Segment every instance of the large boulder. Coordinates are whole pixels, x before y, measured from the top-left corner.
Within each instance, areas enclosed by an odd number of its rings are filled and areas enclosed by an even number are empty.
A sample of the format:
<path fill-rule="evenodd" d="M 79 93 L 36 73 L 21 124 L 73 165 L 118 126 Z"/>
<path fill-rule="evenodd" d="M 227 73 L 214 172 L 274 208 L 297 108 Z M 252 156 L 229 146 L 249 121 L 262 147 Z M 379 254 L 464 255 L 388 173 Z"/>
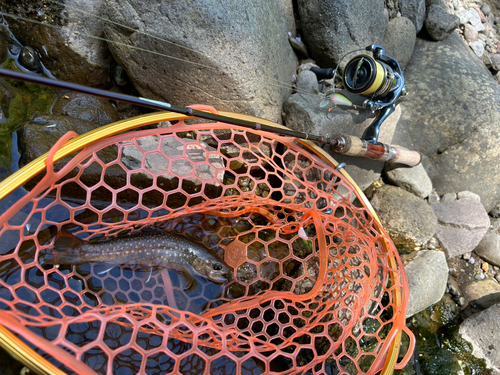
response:
<path fill-rule="evenodd" d="M 377 213 L 385 229 L 392 235 L 405 240 L 405 242 L 412 242 L 416 245 L 420 245 L 429 241 L 436 231 L 437 220 L 432 210 L 425 201 L 406 191 L 398 187 L 389 185 L 385 185 L 375 191 L 371 200 L 371 204 Z"/>
<path fill-rule="evenodd" d="M 446 290 L 449 269 L 443 252 L 431 250 L 427 251 L 424 250 L 417 253 L 416 257 L 405 266 L 405 269 L 408 280 L 410 294 L 409 299 L 409 303 L 407 311 L 407 318 L 440 301 Z"/>
<path fill-rule="evenodd" d="M 479 244 L 486 233 L 490 225 L 490 221 L 486 211 L 480 202 L 474 199 L 466 198 L 456 200 L 444 199 L 440 202 L 434 203 L 431 206 L 437 218 L 438 222 L 436 233 L 436 237 L 440 242 L 448 257 L 452 258 L 470 252 Z"/>
<path fill-rule="evenodd" d="M 426 14 L 426 0 L 400 0 L 400 5 L 401 11 L 401 15 L 411 20 L 415 27 L 417 34 L 422 28 L 425 20 Z"/>
<path fill-rule="evenodd" d="M 45 67 L 58 79 L 89 86 L 109 88 L 111 84 L 110 77 L 110 68 L 112 59 L 106 42 L 100 39 L 104 37 L 103 29 L 104 21 L 94 16 L 94 14 L 102 14 L 103 0 L 70 0 L 64 1 L 64 7 L 59 3 L 37 0 L 21 5 L 17 2 L 2 2 L 3 10 L 42 22 L 47 22 L 56 26 L 55 28 L 39 24 L 11 18 L 7 19 L 10 29 L 22 45 L 33 47 L 36 51 Z M 83 8 L 87 13 L 82 13 Z"/>
<path fill-rule="evenodd" d="M 405 17 L 398 17 L 389 21 L 384 37 L 382 45 L 388 55 L 396 59 L 402 68 L 404 69 L 410 60 L 413 53 L 416 37 L 415 27 L 409 19 Z"/>
<path fill-rule="evenodd" d="M 462 337 L 471 343 L 473 347 L 472 353 L 475 357 L 484 358 L 488 367 L 494 370 L 495 375 L 500 372 L 500 348 L 499 344 L 500 338 L 500 304 L 496 304 L 485 310 L 471 316 L 464 321 L 460 326 L 459 332 Z"/>
<path fill-rule="evenodd" d="M 392 142 L 421 152 L 424 156 L 423 162 L 435 189 L 439 194 L 466 190 L 473 191 L 481 196 L 481 200 L 487 211 L 491 210 L 500 200 L 500 146 L 497 141 L 500 135 L 500 87 L 485 66 L 463 42 L 457 34 L 453 34 L 445 40 L 438 42 L 417 39 L 412 59 L 406 68 L 405 77 L 409 95 L 402 103 L 402 115 Z"/>
<path fill-rule="evenodd" d="M 297 59 L 288 41 L 288 32 L 294 31 L 290 20 L 294 10 L 283 0 L 257 2 L 248 0 L 233 2 L 227 6 L 215 0 L 188 0 L 164 2 L 159 0 L 144 2 L 125 0 L 106 0 L 105 10 L 112 21 L 124 24 L 127 28 L 110 23 L 105 28 L 107 37 L 115 42 L 109 44 L 113 56 L 126 71 L 132 82 L 143 97 L 162 100 L 183 106 L 196 103 L 212 105 L 216 108 L 250 114 L 276 121 L 280 120 L 283 102 L 290 93 L 292 78 L 296 68 Z M 131 49 L 130 44 L 141 48 Z"/>
<path fill-rule="evenodd" d="M 298 0 L 298 8 L 305 41 L 311 56 L 321 67 L 335 67 L 343 55 L 358 49 L 363 49 L 372 44 L 381 45 L 386 27 L 386 19 L 384 15 L 384 0 L 371 0 L 369 5 L 363 0 Z"/>

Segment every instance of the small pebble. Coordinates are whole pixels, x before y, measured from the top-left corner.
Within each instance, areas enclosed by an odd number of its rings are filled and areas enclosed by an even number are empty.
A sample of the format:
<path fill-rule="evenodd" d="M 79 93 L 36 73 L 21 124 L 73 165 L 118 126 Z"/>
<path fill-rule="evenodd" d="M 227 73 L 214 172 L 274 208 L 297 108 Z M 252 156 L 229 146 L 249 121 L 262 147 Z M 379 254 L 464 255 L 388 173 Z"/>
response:
<path fill-rule="evenodd" d="M 500 282 L 500 272 L 497 272 L 494 278 L 498 281 Z"/>
<path fill-rule="evenodd" d="M 481 265 L 481 269 L 486 273 L 488 272 L 489 268 L 489 264 L 486 262 L 485 262 Z"/>
<path fill-rule="evenodd" d="M 460 306 L 463 306 L 465 303 L 465 298 L 463 297 L 459 297 L 457 303 L 458 301 L 458 305 Z"/>
<path fill-rule="evenodd" d="M 476 258 L 470 257 L 469 261 L 471 264 L 475 264 L 476 260 L 474 259 Z"/>
<path fill-rule="evenodd" d="M 496 266 L 493 266 L 493 270 L 497 272 L 500 271 L 500 268 Z"/>
<path fill-rule="evenodd" d="M 462 258 L 465 260 L 470 260 L 471 258 L 471 253 L 466 253 L 462 255 Z"/>

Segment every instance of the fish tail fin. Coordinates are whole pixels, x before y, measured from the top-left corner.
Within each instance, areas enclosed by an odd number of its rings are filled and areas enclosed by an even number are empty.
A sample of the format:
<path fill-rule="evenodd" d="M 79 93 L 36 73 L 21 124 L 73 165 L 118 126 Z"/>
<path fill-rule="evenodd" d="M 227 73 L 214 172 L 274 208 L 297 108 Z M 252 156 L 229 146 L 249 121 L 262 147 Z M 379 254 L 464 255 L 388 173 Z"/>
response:
<path fill-rule="evenodd" d="M 43 260 L 43 264 L 76 264 L 80 263 L 81 256 L 80 252 L 82 241 L 77 237 L 71 234 L 65 233 L 61 233 L 63 234 L 58 234 L 54 242 L 54 245 L 50 255 L 45 257 Z"/>

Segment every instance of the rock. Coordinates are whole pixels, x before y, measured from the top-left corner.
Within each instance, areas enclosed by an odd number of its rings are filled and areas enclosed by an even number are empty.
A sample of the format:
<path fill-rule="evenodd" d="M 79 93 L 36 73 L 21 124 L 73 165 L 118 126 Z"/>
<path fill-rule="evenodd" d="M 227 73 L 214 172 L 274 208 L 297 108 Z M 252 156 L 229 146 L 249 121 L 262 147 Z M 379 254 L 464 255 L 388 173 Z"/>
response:
<path fill-rule="evenodd" d="M 302 71 L 306 70 L 310 70 L 313 67 L 320 67 L 313 62 L 306 62 L 308 63 L 303 63 L 298 67 L 297 72 L 299 75 Z"/>
<path fill-rule="evenodd" d="M 0 33 L 0 65 L 4 63 L 6 60 L 8 56 L 8 45 L 9 45 L 8 41 L 4 38 L 3 33 Z"/>
<path fill-rule="evenodd" d="M 317 95 L 298 92 L 289 97 L 284 106 L 284 111 L 286 115 L 286 126 L 294 130 L 315 134 L 320 134 L 331 137 L 335 134 L 348 134 L 361 137 L 364 131 L 374 119 L 374 115 L 370 111 L 364 110 L 354 113 L 339 109 L 333 109 L 329 115 L 326 108 L 320 108 L 319 104 L 323 98 Z M 347 163 L 346 170 L 363 191 L 380 177 L 384 166 L 383 162 L 356 157 L 344 156 L 332 153 L 335 160 Z M 379 141 L 390 144 L 401 112 L 398 105 L 395 112 L 385 120 L 380 129 Z"/>
<path fill-rule="evenodd" d="M 362 1 L 338 0 L 298 0 L 298 9 L 304 35 L 304 40 L 313 59 L 322 67 L 336 67 L 343 55 L 358 49 L 363 49 L 372 44 L 380 45 L 383 40 L 386 24 L 384 14 L 384 0 L 372 0 L 369 7 Z"/>
<path fill-rule="evenodd" d="M 472 199 L 478 202 L 479 204 L 481 201 L 481 199 L 479 195 L 469 191 L 462 191 L 457 194 L 457 199 Z"/>
<path fill-rule="evenodd" d="M 493 54 L 491 57 L 492 68 L 497 71 L 500 71 L 500 54 Z"/>
<path fill-rule="evenodd" d="M 385 168 L 385 173 L 389 181 L 399 187 L 414 194 L 423 199 L 430 195 L 432 191 L 432 183 L 421 163 L 414 167 L 401 166 L 401 165 L 386 163 Z"/>
<path fill-rule="evenodd" d="M 500 219 L 496 218 L 491 218 L 491 226 L 477 247 L 476 246 L 475 252 L 483 259 L 496 266 L 500 266 Z"/>
<path fill-rule="evenodd" d="M 500 303 L 500 285 L 492 279 L 483 279 L 485 280 L 476 281 L 469 284 L 465 287 L 465 296 L 469 303 L 473 303 L 477 307 L 481 309 L 485 309 L 495 304 Z"/>
<path fill-rule="evenodd" d="M 468 190 L 478 194 L 488 212 L 500 201 L 500 163 L 497 162 L 500 157 L 500 146 L 496 140 L 500 138 L 500 87 L 483 64 L 462 41 L 459 35 L 454 34 L 438 43 L 417 39 L 414 53 L 405 71 L 406 84 L 409 94 L 401 104 L 402 114 L 392 142 L 419 152 L 423 155 L 422 162 L 433 184 L 434 189 L 439 193 Z"/>
<path fill-rule="evenodd" d="M 471 42 L 470 45 L 471 48 L 478 57 L 480 57 L 484 54 L 485 46 L 484 42 L 480 40 L 476 40 L 478 41 Z"/>
<path fill-rule="evenodd" d="M 107 23 L 105 28 L 106 36 L 116 43 L 111 43 L 110 48 L 119 65 L 124 68 L 135 87 L 144 97 L 187 105 L 194 103 L 208 104 L 216 108 L 254 115 L 274 121 L 281 121 L 283 102 L 291 92 L 292 77 L 296 68 L 297 60 L 287 36 L 291 26 L 289 20 L 293 15 L 292 7 L 285 7 L 283 1 L 278 0 L 261 2 L 249 1 L 239 1 L 225 7 L 217 0 L 179 0 L 166 3 L 160 0 L 141 2 L 126 0 L 107 0 L 105 12 L 111 20 L 129 26 L 133 30 Z M 134 50 L 118 43 L 132 44 L 157 53 L 145 53 L 141 50 Z M 160 41 L 154 37 L 167 40 Z"/>
<path fill-rule="evenodd" d="M 79 134 L 84 134 L 100 126 L 88 121 L 67 116 L 59 115 L 36 115 L 33 119 L 23 125 L 20 139 L 23 151 L 22 155 L 24 162 L 30 162 L 49 151 L 52 146 L 68 131 L 74 131 Z M 93 162 L 84 172 L 80 179 L 89 187 L 99 182 L 101 178 L 102 168 Z M 127 179 L 127 174 L 120 168 L 109 168 L 107 172 L 107 182 L 114 186 L 116 185 L 125 186 Z M 99 157 L 104 163 L 108 163 L 117 158 L 117 153 L 114 148 L 108 147 L 98 152 Z M 71 156 L 63 159 L 56 163 L 54 169 L 58 171 L 71 160 Z M 85 198 L 85 196 L 76 196 L 75 194 L 74 198 Z M 68 177 L 75 176 L 72 172 Z"/>
<path fill-rule="evenodd" d="M 488 17 L 491 12 L 491 7 L 487 4 L 483 4 L 481 8 L 481 10 L 484 15 L 484 16 Z"/>
<path fill-rule="evenodd" d="M 431 205 L 438 221 L 436 233 L 436 237 L 442 245 L 449 259 L 471 251 L 477 246 L 484 236 L 489 227 L 490 223 L 487 213 L 483 206 L 476 200 L 467 198 L 454 201 L 443 201 Z"/>
<path fill-rule="evenodd" d="M 437 220 L 431 208 L 425 201 L 406 191 L 400 188 L 388 185 L 385 185 L 375 191 L 371 200 L 371 204 L 377 213 L 381 221 L 383 226 L 391 235 L 399 237 L 412 242 L 416 245 L 420 245 L 429 241 L 436 231 Z"/>
<path fill-rule="evenodd" d="M 417 256 L 409 263 L 405 267 L 405 269 L 408 280 L 410 294 L 407 312 L 407 318 L 425 309 L 441 300 L 446 290 L 449 270 L 444 253 L 439 251 L 429 250 L 423 250 L 418 252 Z"/>
<path fill-rule="evenodd" d="M 388 55 L 396 59 L 402 68 L 404 69 L 412 56 L 413 50 L 415 44 L 416 36 L 415 28 L 412 22 L 407 17 L 399 17 L 393 19 L 388 23 L 382 45 Z"/>
<path fill-rule="evenodd" d="M 43 22 L 48 22 L 59 27 L 51 28 L 43 25 L 30 23 L 18 20 L 10 19 L 9 26 L 16 38 L 24 45 L 33 47 L 38 53 L 44 66 L 58 79 L 89 86 L 109 88 L 111 84 L 109 70 L 112 59 L 106 41 L 84 36 L 86 34 L 104 38 L 103 27 L 104 21 L 94 16 L 94 14 L 103 14 L 103 6 L 104 0 L 67 0 L 64 7 L 57 4 L 48 2 L 31 2 L 29 6 L 22 7 L 16 2 L 6 3 L 5 11 L 34 19 Z M 89 14 L 83 14 L 77 10 L 84 9 Z"/>
<path fill-rule="evenodd" d="M 471 17 L 471 15 L 469 11 L 465 9 L 463 9 L 456 14 L 459 17 L 460 21 L 460 25 L 464 25 L 468 24 Z"/>
<path fill-rule="evenodd" d="M 428 10 L 427 16 L 425 22 L 426 29 L 429 34 L 433 39 L 438 41 L 447 38 L 459 25 L 459 18 L 456 16 L 448 13 L 441 7 L 437 5 L 431 5 Z"/>
<path fill-rule="evenodd" d="M 297 91 L 302 92 L 317 94 L 319 94 L 318 84 L 318 80 L 316 76 L 311 70 L 305 70 L 298 74 L 296 83 Z"/>
<path fill-rule="evenodd" d="M 103 98 L 77 93 L 72 93 L 67 95 L 64 95 L 57 100 L 52 110 L 53 114 L 58 115 L 64 115 L 89 121 L 101 125 L 105 125 L 119 120 L 119 115 L 109 100 Z"/>
<path fill-rule="evenodd" d="M 472 26 L 475 26 L 481 23 L 481 19 L 476 9 L 472 8 L 470 8 L 469 11 L 470 14 L 469 21 Z"/>
<path fill-rule="evenodd" d="M 481 32 L 486 30 L 486 28 L 483 23 L 480 23 L 475 26 L 475 27 L 478 32 Z M 482 36 L 485 37 L 484 35 L 480 34 L 479 35 L 480 39 Z"/>
<path fill-rule="evenodd" d="M 426 0 L 426 9 L 427 9 L 432 5 L 437 5 L 441 7 L 447 11 L 449 10 L 449 8 L 445 0 Z"/>
<path fill-rule="evenodd" d="M 33 47 L 26 46 L 21 49 L 18 59 L 19 64 L 23 66 L 26 69 L 33 72 L 40 73 L 42 72 L 42 66 L 37 54 Z"/>
<path fill-rule="evenodd" d="M 471 343 L 473 348 L 472 355 L 478 358 L 483 358 L 488 366 L 498 372 L 500 372 L 500 347 L 498 344 L 500 341 L 500 304 L 496 304 L 485 310 L 468 317 L 460 326 L 459 331 L 460 335 L 466 340 Z"/>
<path fill-rule="evenodd" d="M 496 218 L 500 217 L 500 204 L 497 204 L 489 213 L 489 214 L 491 217 Z"/>
<path fill-rule="evenodd" d="M 401 15 L 411 20 L 415 27 L 417 33 L 419 33 L 423 26 L 426 15 L 426 7 L 425 0 L 400 0 Z"/>
<path fill-rule="evenodd" d="M 289 36 L 289 40 L 290 44 L 297 55 L 300 59 L 307 59 L 308 57 L 308 53 L 307 48 L 304 43 L 300 40 L 296 38 Z"/>
<path fill-rule="evenodd" d="M 464 25 L 464 36 L 467 42 L 470 43 L 471 43 L 478 40 L 479 36 L 478 32 L 475 27 L 474 27 L 468 23 Z"/>
<path fill-rule="evenodd" d="M 440 200 L 442 202 L 452 202 L 456 200 L 457 198 L 457 194 L 453 193 L 447 193 L 443 195 Z"/>

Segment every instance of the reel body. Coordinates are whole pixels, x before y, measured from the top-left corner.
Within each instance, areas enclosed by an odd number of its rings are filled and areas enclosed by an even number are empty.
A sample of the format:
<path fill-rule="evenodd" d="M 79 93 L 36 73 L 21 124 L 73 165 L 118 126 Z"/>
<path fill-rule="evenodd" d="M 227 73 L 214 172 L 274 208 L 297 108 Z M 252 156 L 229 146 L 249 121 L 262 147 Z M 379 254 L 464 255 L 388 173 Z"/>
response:
<path fill-rule="evenodd" d="M 370 143 L 378 143 L 379 129 L 382 123 L 394 110 L 396 105 L 407 93 L 403 72 L 397 60 L 385 54 L 385 50 L 381 46 L 372 45 L 367 47 L 366 51 L 372 52 L 372 56 L 366 53 L 355 56 L 348 61 L 343 72 L 339 74 L 339 66 L 335 69 L 326 69 L 310 68 L 320 80 L 333 78 L 334 91 L 326 93 L 319 107 L 325 107 L 329 105 L 368 109 L 373 112 L 380 111 L 379 115 L 365 132 L 361 139 Z M 339 84 L 345 92 L 358 96 L 363 102 L 358 104 L 354 103 L 334 87 Z M 326 72 L 330 73 L 327 77 Z"/>

